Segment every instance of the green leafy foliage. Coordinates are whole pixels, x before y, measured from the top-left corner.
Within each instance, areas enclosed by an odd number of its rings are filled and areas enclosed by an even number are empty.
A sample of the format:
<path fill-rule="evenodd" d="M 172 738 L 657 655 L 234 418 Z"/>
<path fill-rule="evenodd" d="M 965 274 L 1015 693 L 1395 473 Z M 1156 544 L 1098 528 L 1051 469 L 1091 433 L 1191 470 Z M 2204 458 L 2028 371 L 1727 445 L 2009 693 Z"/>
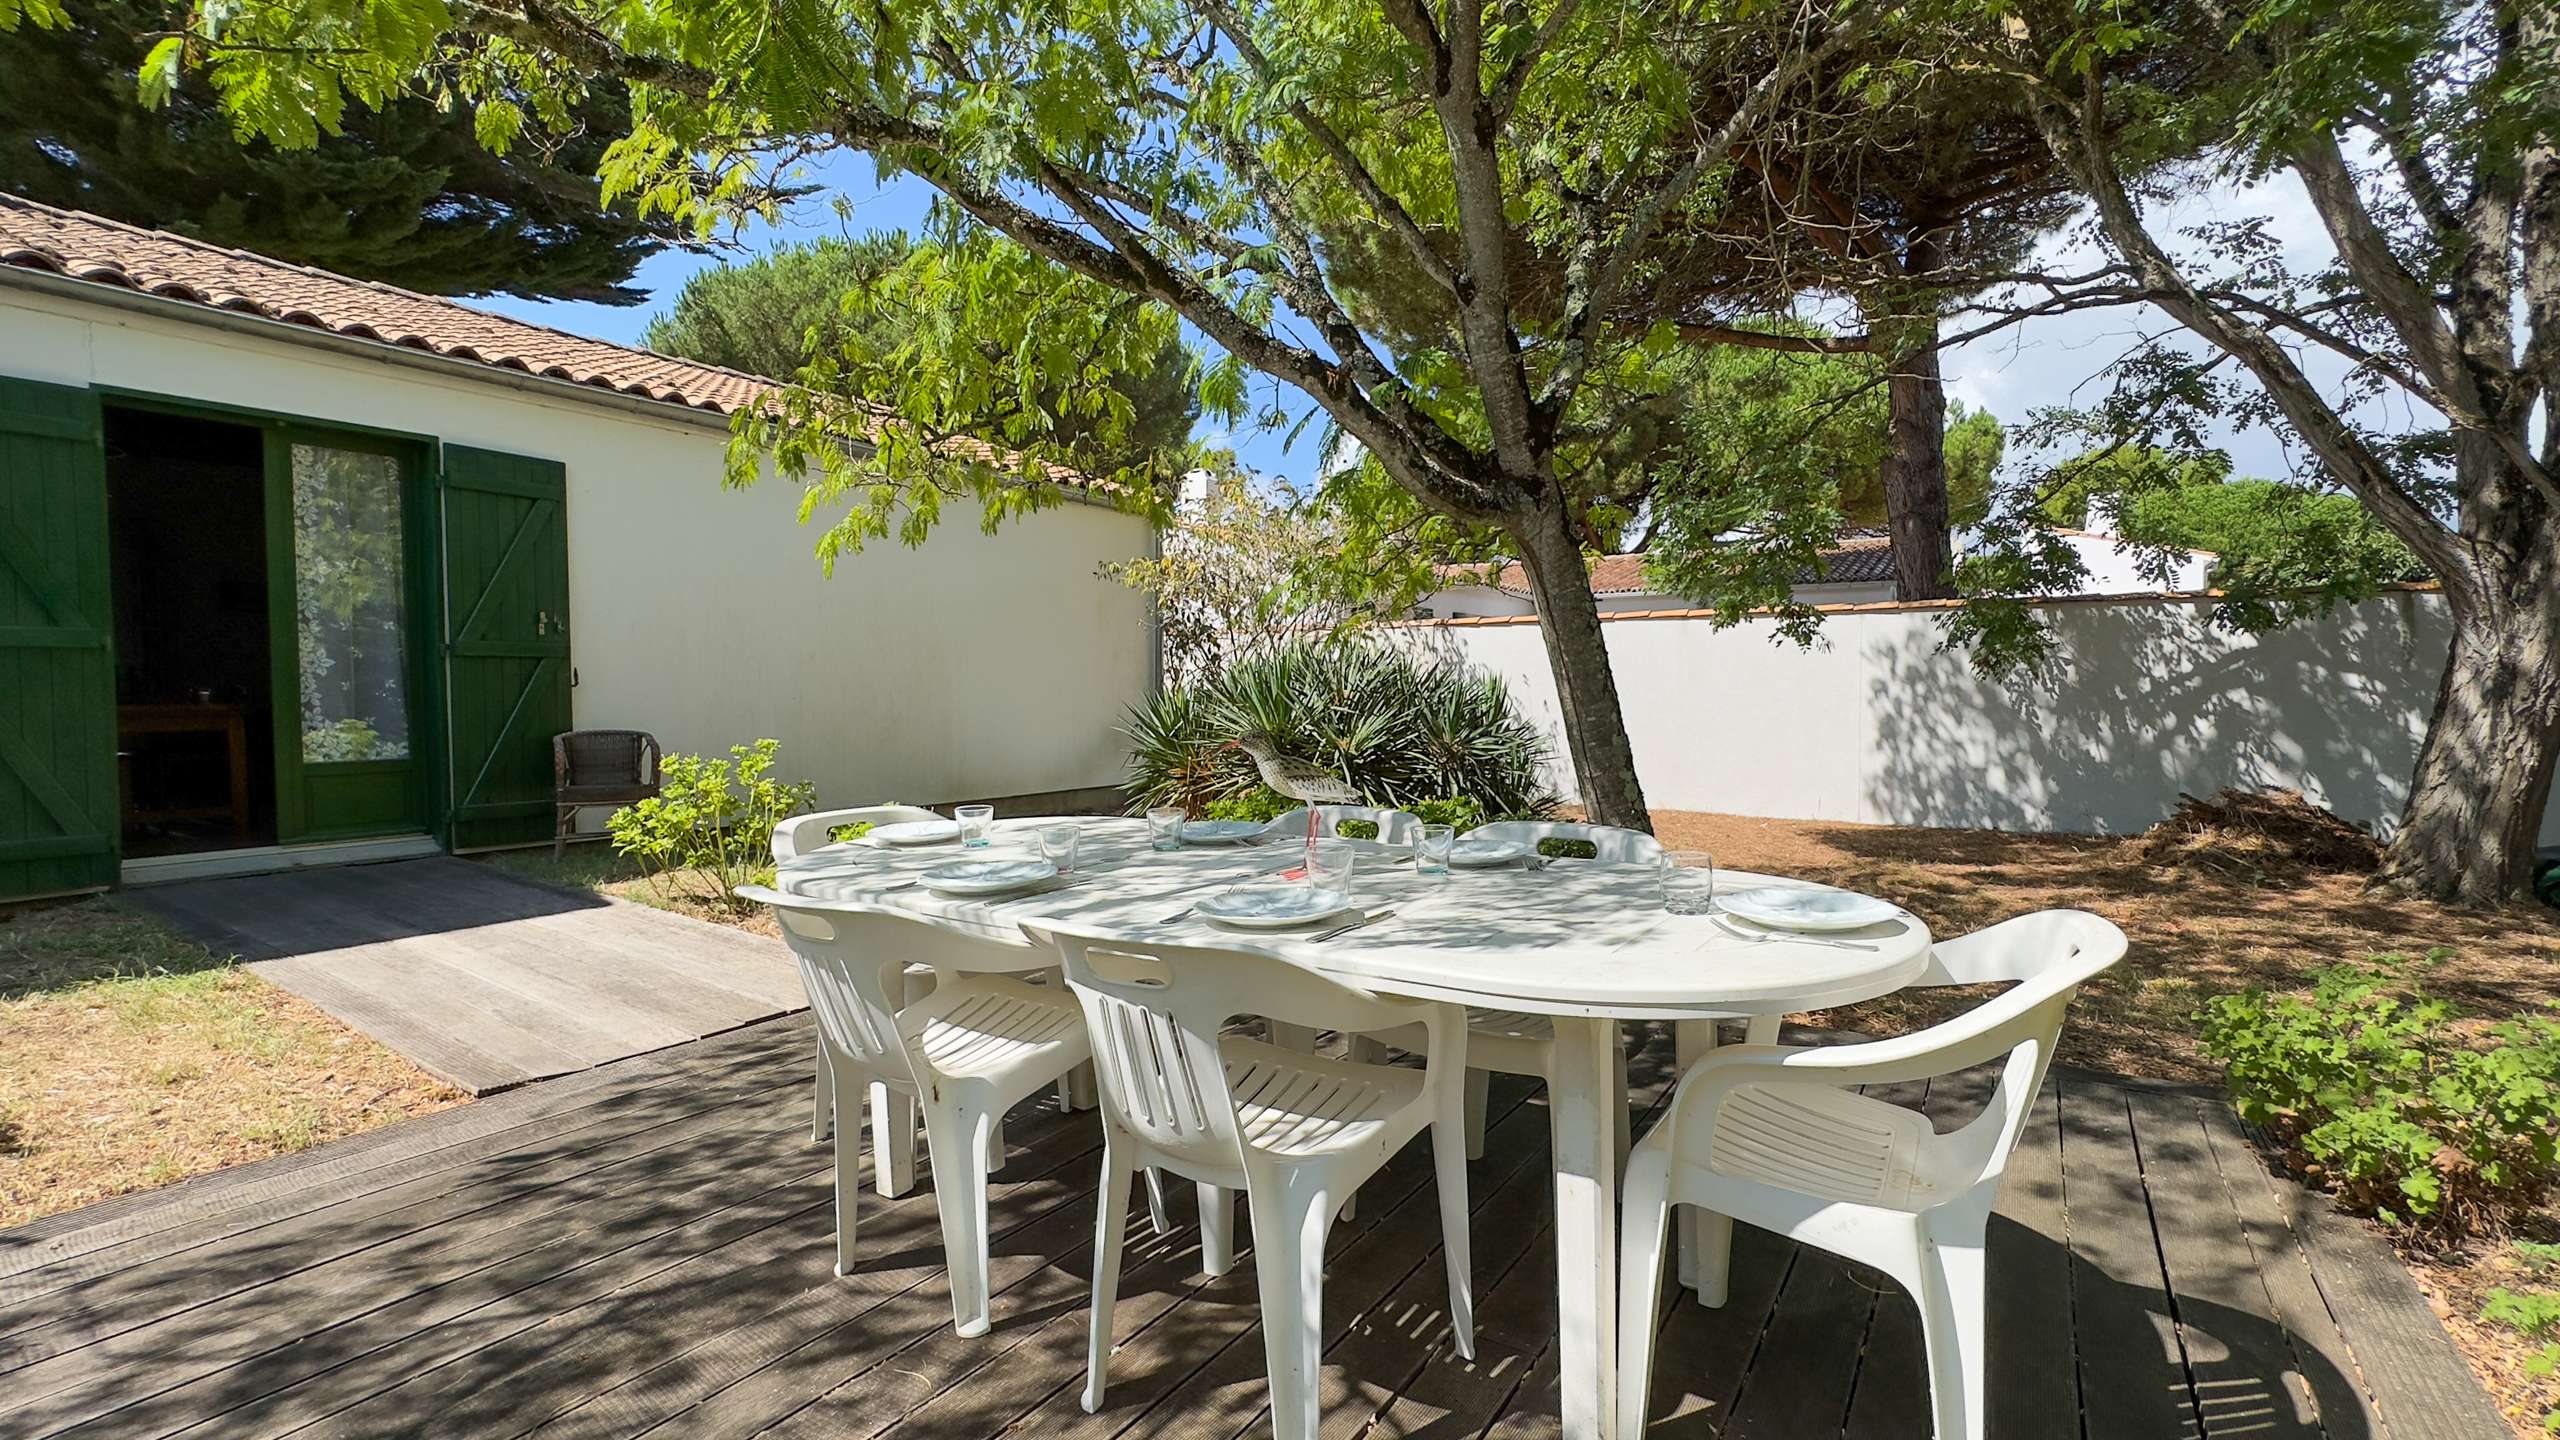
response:
<path fill-rule="evenodd" d="M 2560 1374 L 2560 1290 L 2541 1288 L 2519 1291 L 2500 1286 L 2490 1289 L 2480 1317 L 2484 1322 L 2510 1329 L 2534 1347 L 2524 1358 L 2521 1368 L 2528 1377 L 2544 1380 Z M 2560 1245 L 2518 1241 L 2510 1247 L 2537 1281 L 2552 1278 L 2560 1269 Z M 2546 1412 L 2542 1424 L 2546 1431 L 2560 1434 L 2560 1408 Z"/>
<path fill-rule="evenodd" d="M 2560 1018 L 2528 1014 L 2471 1032 L 2450 1004 L 2425 992 L 2422 976 L 2441 951 L 2420 963 L 2393 956 L 2323 967 L 2308 997 L 2249 991 L 2214 998 L 2200 1013 L 2202 1049 L 2227 1067 L 2230 1091 L 2243 1119 L 2268 1131 L 2305 1175 L 2335 1191 L 2346 1205 L 2416 1233 L 2444 1239 L 2497 1230 L 2537 1202 L 2560 1175 Z"/>
<path fill-rule="evenodd" d="M 1296 803 L 1263 786 L 1208 802 L 1205 818 L 1266 823 L 1296 807 Z M 1485 822 L 1482 807 L 1474 800 L 1463 796 L 1417 800 L 1400 807 L 1425 823 L 1448 825 L 1461 834 Z M 1339 832 L 1352 838 L 1375 838 L 1377 827 L 1370 821 L 1345 821 Z"/>
<path fill-rule="evenodd" d="M 613 812 L 607 827 L 616 851 L 639 862 L 652 889 L 665 899 L 685 899 L 719 908 L 744 908 L 736 893 L 739 887 L 770 876 L 773 867 L 772 832 L 778 823 L 815 805 L 815 786 L 783 780 L 773 774 L 779 742 L 763 739 L 731 747 L 727 758 L 670 753 L 661 760 L 661 793 Z"/>
<path fill-rule="evenodd" d="M 640 262 L 681 237 L 675 225 L 604 205 L 595 175 L 606 148 L 630 127 L 621 86 L 603 84 L 567 107 L 570 122 L 538 144 L 487 144 L 514 138 L 525 112 L 501 97 L 473 109 L 415 97 L 345 114 L 339 131 L 298 150 L 242 138 L 206 78 L 187 69 L 184 37 L 152 35 L 167 25 L 164 7 L 139 0 L 89 0 L 59 22 L 0 26 L 0 75 L 49 79 L 0 85 L 0 191 L 431 294 L 573 299 L 625 306 L 646 297 L 627 283 Z"/>
<path fill-rule="evenodd" d="M 1151 703 L 1132 708 L 1127 729 L 1132 748 L 1127 788 L 1135 808 L 1172 804 L 1211 818 L 1268 819 L 1293 805 L 1267 790 L 1253 761 L 1232 743 L 1248 734 L 1270 740 L 1282 754 L 1333 768 L 1373 803 L 1411 810 L 1434 803 L 1471 806 L 1476 817 L 1542 818 L 1558 803 L 1541 780 L 1549 752 L 1543 736 L 1516 708 L 1500 679 L 1447 658 L 1423 659 L 1375 643 L 1308 641 L 1230 667 L 1211 680 L 1164 690 Z"/>
<path fill-rule="evenodd" d="M 745 261 L 699 272 L 688 280 L 670 307 L 651 320 L 643 339 L 650 349 L 764 376 L 790 380 L 811 362 L 840 362 L 847 355 L 886 356 L 911 339 L 906 281 L 936 244 L 892 231 L 775 248 Z M 1119 453 L 1088 457 L 1083 469 L 1105 473 L 1149 456 L 1163 458 L 1159 469 L 1173 474 L 1189 460 L 1191 429 L 1202 408 L 1192 386 L 1194 356 L 1178 337 L 1167 337 L 1145 365 L 1112 372 L 1107 381 L 1125 405 L 1126 422 L 1111 448 Z M 1099 438 L 1106 422 L 1081 415 L 1055 384 L 1039 398 L 1057 420 L 1057 444 L 1068 447 Z M 1062 281 L 1065 275 L 1047 262 L 1034 262 Z"/>
<path fill-rule="evenodd" d="M 1206 679 L 1236 660 L 1272 652 L 1313 634 L 1343 634 L 1387 608 L 1371 573 L 1341 563 L 1344 528 L 1310 510 L 1286 484 L 1265 486 L 1230 468 L 1211 472 L 1202 491 L 1184 502 L 1161 535 L 1157 554 L 1103 564 L 1103 575 L 1150 597 L 1155 605 L 1165 684 L 1178 687 Z M 1419 577 L 1430 573 L 1428 565 L 1407 564 Z M 1338 583 L 1344 575 L 1356 575 L 1356 584 Z"/>
<path fill-rule="evenodd" d="M 2059 469 L 2041 509 L 2054 522 L 2072 527 L 2103 519 L 2115 534 L 2140 546 L 2205 550 L 2216 555 L 2209 582 L 2226 593 L 2217 617 L 2232 628 L 2263 632 L 2295 616 L 2371 595 L 2378 587 L 2425 574 L 2415 555 L 2350 495 L 2291 483 L 2229 476 L 2221 455 L 2180 457 L 2158 447 L 2116 447 L 2091 453 Z M 2163 555 L 2145 555 L 2164 579 Z"/>
<path fill-rule="evenodd" d="M 812 326 L 792 384 L 770 405 L 740 412 L 728 458 L 727 483 L 743 489 L 772 471 L 803 486 L 801 520 L 833 515 L 816 548 L 824 565 L 877 539 L 920 545 L 951 500 L 974 501 L 982 530 L 1059 503 L 1070 493 L 1110 498 L 1163 519 L 1174 485 L 1199 456 L 1185 441 L 1196 405 L 1140 416 L 1139 403 L 1161 407 L 1170 374 L 1188 383 L 1193 369 L 1173 312 L 1112 290 L 981 230 L 930 243 L 880 242 L 901 255 L 872 257 L 838 296 L 834 327 Z"/>

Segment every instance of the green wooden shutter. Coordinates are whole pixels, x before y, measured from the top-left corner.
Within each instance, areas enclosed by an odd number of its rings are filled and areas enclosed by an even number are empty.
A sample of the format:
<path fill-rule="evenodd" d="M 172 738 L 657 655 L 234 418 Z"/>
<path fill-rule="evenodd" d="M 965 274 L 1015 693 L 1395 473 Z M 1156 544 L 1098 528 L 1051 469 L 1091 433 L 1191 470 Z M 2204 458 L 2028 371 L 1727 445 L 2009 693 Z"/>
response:
<path fill-rule="evenodd" d="M 118 796 L 108 533 L 100 406 L 90 390 L 0 378 L 0 900 L 99 888 L 116 879 Z"/>
<path fill-rule="evenodd" d="M 459 850 L 545 840 L 551 835 L 554 791 L 551 738 L 572 725 L 564 466 L 557 462 L 447 445 L 443 453 L 441 492 L 450 784 L 450 844 Z"/>

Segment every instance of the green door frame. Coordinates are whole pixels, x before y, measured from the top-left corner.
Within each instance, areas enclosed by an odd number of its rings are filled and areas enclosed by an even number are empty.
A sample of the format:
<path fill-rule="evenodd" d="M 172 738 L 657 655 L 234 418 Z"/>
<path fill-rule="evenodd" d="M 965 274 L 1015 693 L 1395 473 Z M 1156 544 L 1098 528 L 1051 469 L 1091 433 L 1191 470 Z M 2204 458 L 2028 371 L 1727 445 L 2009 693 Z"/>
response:
<path fill-rule="evenodd" d="M 289 844 L 430 831 L 437 825 L 430 773 L 437 751 L 421 742 L 435 714 L 427 686 L 428 639 L 419 621 L 432 590 L 411 535 L 418 522 L 420 491 L 433 451 L 415 444 L 307 423 L 280 423 L 264 427 L 271 662 L 279 843 Z M 402 676 L 411 752 L 401 759 L 315 762 L 305 759 L 299 719 L 301 708 L 292 454 L 300 445 L 385 457 L 398 466 L 402 543 Z"/>
<path fill-rule="evenodd" d="M 94 387 L 102 404 L 244 425 L 261 431 L 264 449 L 272 686 L 279 842 L 288 844 L 422 832 L 447 840 L 448 818 L 445 680 L 441 661 L 444 620 L 441 514 L 433 499 L 438 443 L 432 436 L 110 387 Z M 294 625 L 290 446 L 296 441 L 387 455 L 400 464 L 405 619 L 403 641 L 411 752 L 405 761 L 336 763 L 325 767 L 333 779 L 409 771 L 405 812 L 397 824 L 330 825 L 316 822 L 300 752 L 298 638 Z"/>

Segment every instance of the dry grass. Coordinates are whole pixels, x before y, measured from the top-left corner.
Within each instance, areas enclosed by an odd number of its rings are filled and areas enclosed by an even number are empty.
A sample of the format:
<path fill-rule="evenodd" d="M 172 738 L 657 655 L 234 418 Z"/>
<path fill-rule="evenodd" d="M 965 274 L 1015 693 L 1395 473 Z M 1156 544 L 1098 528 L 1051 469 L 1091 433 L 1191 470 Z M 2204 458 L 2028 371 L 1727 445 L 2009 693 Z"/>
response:
<path fill-rule="evenodd" d="M 110 900 L 95 899 L 0 914 L 0 1227 L 228 1166 L 291 1152 L 462 1102 L 462 1095 L 307 1003 Z"/>
<path fill-rule="evenodd" d="M 2196 1049 L 2192 1014 L 2207 995 L 2254 985 L 2279 990 L 2304 987 L 2312 969 L 2339 959 L 2450 949 L 2429 987 L 2471 1011 L 2507 1016 L 2552 1001 L 2560 985 L 2560 914 L 2535 906 L 2485 914 L 2368 894 L 2358 876 L 2319 873 L 2268 889 L 2242 874 L 2147 862 L 2138 841 L 2081 836 L 1887 827 L 1656 811 L 1656 832 L 1672 848 L 1710 851 L 1722 868 L 1755 870 L 1839 884 L 1904 903 L 1942 935 L 1961 934 L 2009 916 L 2057 906 L 2087 908 L 2120 924 L 2132 941 L 2127 961 L 2084 992 L 2060 1052 L 2064 1061 L 2116 1073 L 2179 1081 L 2218 1081 L 2218 1071 Z M 1823 1016 L 1823 1022 L 1871 1033 L 1900 1032 L 1953 1013 L 1969 1002 L 1962 994 L 1912 992 Z"/>
<path fill-rule="evenodd" d="M 573 845 L 556 861 L 547 848 L 492 852 L 474 857 L 520 876 L 568 889 L 621 899 L 776 938 L 781 934 L 769 911 L 760 905 L 737 908 L 707 903 L 694 892 L 651 884 L 638 865 L 602 843 Z M 758 883 L 772 883 L 768 873 Z"/>

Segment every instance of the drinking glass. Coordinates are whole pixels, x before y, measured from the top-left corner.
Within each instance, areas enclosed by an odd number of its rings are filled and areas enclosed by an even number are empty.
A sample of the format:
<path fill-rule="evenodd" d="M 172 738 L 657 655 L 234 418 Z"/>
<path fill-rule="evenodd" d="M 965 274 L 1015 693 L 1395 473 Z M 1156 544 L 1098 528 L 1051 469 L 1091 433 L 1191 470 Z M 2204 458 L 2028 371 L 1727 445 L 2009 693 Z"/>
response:
<path fill-rule="evenodd" d="M 960 805 L 953 812 L 960 829 L 961 839 L 964 847 L 984 847 L 990 843 L 990 831 L 995 808 L 990 804 Z"/>
<path fill-rule="evenodd" d="M 1352 843 L 1338 838 L 1323 838 L 1312 843 L 1307 850 L 1307 882 L 1313 887 L 1338 890 L 1346 889 L 1353 870 L 1356 851 Z"/>
<path fill-rule="evenodd" d="M 1145 811 L 1152 849 L 1159 852 L 1174 851 L 1181 848 L 1183 825 L 1187 814 L 1182 807 L 1156 807 Z"/>
<path fill-rule="evenodd" d="M 1662 902 L 1667 913 L 1685 915 L 1705 915 L 1714 909 L 1715 881 L 1714 857 L 1708 851 L 1665 852 L 1660 863 L 1660 883 Z"/>
<path fill-rule="evenodd" d="M 1455 827 L 1445 824 L 1424 824 L 1421 828 L 1415 856 L 1416 873 L 1427 875 L 1448 875 L 1455 836 Z"/>
<path fill-rule="evenodd" d="M 1050 863 L 1062 874 L 1071 873 L 1075 868 L 1080 836 L 1078 827 L 1068 824 L 1041 827 L 1037 834 L 1042 858 Z"/>

